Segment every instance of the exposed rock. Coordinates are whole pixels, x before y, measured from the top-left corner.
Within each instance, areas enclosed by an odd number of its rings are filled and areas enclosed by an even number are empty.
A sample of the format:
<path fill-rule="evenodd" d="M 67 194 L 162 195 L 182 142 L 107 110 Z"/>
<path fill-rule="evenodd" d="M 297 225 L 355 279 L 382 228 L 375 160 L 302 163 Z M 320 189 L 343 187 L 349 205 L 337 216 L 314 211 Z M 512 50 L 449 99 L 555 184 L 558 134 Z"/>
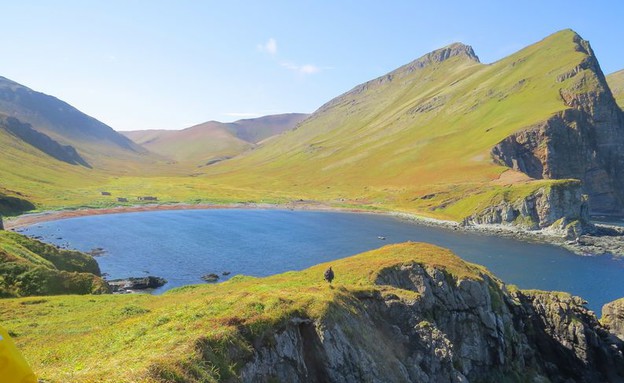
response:
<path fill-rule="evenodd" d="M 96 248 L 94 248 L 91 250 L 84 253 L 91 255 L 93 257 L 101 256 L 106 253 L 106 250 L 100 247 Z"/>
<path fill-rule="evenodd" d="M 523 172 L 535 179 L 578 179 L 582 181 L 584 194 L 589 194 L 589 207 L 592 213 L 624 213 L 624 115 L 615 101 L 589 43 L 576 36 L 577 51 L 585 53 L 586 57 L 578 66 L 569 71 L 558 76 L 557 81 L 561 82 L 560 97 L 569 108 L 556 114 L 547 120 L 507 137 L 492 149 L 492 156 L 497 162 Z"/>
<path fill-rule="evenodd" d="M 552 234 L 562 235 L 568 238 L 576 238 L 592 228 L 589 223 L 589 214 L 585 198 L 582 194 L 580 182 L 567 182 L 541 188 L 526 197 L 513 201 L 504 201 L 496 205 L 488 207 L 482 211 L 465 219 L 463 225 L 488 224 L 503 224 L 512 225 L 531 230 L 548 228 Z"/>
<path fill-rule="evenodd" d="M 611 333 L 624 340 L 624 298 L 622 298 L 605 304 L 602 309 L 602 315 L 601 322 L 604 326 L 608 328 Z"/>
<path fill-rule="evenodd" d="M 204 275 L 200 278 L 203 280 L 207 282 L 214 282 L 218 281 L 219 277 L 220 276 L 214 273 L 210 273 L 205 275 Z"/>
<path fill-rule="evenodd" d="M 464 56 L 478 63 L 479 59 L 471 46 L 460 43 L 454 43 L 445 47 L 433 51 L 396 70 L 397 72 L 401 72 L 405 71 L 409 72 L 414 70 L 423 68 L 433 64 L 440 63 L 453 57 L 458 56 Z"/>
<path fill-rule="evenodd" d="M 163 286 L 168 282 L 163 278 L 152 276 L 148 276 L 144 277 L 133 277 L 122 279 L 118 279 L 106 281 L 111 288 L 112 292 L 117 293 L 130 292 L 135 290 L 139 290 L 154 289 Z"/>
<path fill-rule="evenodd" d="M 387 286 L 377 291 L 357 293 L 355 298 L 344 297 L 344 301 L 334 303 L 322 318 L 314 321 L 297 317 L 258 338 L 251 340 L 251 354 L 241 365 L 239 377 L 242 382 L 286 381 L 291 382 L 465 382 L 533 381 L 573 382 L 624 381 L 623 342 L 608 333 L 580 298 L 561 293 L 526 291 L 508 292 L 500 281 L 483 272 L 478 279 L 457 279 L 441 269 L 412 263 L 385 269 L 377 276 L 377 284 Z M 231 358 L 237 354 L 230 350 Z"/>

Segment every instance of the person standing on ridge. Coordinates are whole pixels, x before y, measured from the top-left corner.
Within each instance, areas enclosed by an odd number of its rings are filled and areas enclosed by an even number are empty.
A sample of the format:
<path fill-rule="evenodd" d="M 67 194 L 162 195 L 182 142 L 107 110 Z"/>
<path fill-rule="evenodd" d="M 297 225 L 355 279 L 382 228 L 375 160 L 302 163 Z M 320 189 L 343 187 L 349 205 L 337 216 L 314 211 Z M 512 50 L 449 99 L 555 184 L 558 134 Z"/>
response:
<path fill-rule="evenodd" d="M 330 283 L 331 285 L 331 283 L 334 278 L 334 273 L 331 266 L 325 271 L 324 275 L 324 279 Z"/>

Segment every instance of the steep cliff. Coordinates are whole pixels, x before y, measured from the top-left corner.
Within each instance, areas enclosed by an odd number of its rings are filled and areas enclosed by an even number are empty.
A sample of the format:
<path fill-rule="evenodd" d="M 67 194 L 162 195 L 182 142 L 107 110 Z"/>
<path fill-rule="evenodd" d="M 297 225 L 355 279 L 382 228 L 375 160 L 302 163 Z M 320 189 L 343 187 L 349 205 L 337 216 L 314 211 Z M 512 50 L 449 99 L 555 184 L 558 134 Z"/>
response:
<path fill-rule="evenodd" d="M 587 227 L 589 220 L 589 211 L 586 197 L 582 193 L 582 184 L 577 181 L 568 181 L 540 188 L 525 197 L 509 201 L 505 200 L 487 207 L 478 213 L 467 218 L 463 221 L 464 225 L 484 224 L 489 225 L 511 225 L 529 230 L 536 230 L 547 229 L 551 234 L 562 235 L 568 238 L 576 238 L 581 234 L 587 231 Z"/>
<path fill-rule="evenodd" d="M 610 331 L 621 339 L 624 339 L 624 298 L 622 298 L 606 304 L 602 307 L 602 314 L 601 323 L 609 329 Z"/>
<path fill-rule="evenodd" d="M 336 288 L 335 297 L 321 316 L 311 316 L 300 310 L 269 326 L 245 326 L 243 320 L 237 321 L 237 331 L 227 340 L 199 342 L 198 346 L 207 363 L 236 366 L 230 375 L 220 375 L 222 379 L 245 382 L 479 382 L 522 381 L 581 382 L 624 381 L 624 343 L 610 334 L 585 307 L 582 299 L 563 293 L 510 290 L 483 268 L 465 263 L 442 249 L 438 249 L 439 258 L 425 255 L 433 247 L 421 244 L 404 244 L 385 247 L 376 252 L 407 255 L 400 262 L 389 264 L 369 273 L 372 286 L 342 285 Z"/>
<path fill-rule="evenodd" d="M 481 266 L 465 262 L 447 250 L 419 242 L 392 245 L 332 262 L 335 278 L 331 285 L 322 279 L 328 264 L 264 278 L 237 277 L 220 284 L 185 286 L 160 295 L 139 294 L 41 297 L 4 300 L 0 308 L 3 326 L 17 335 L 18 345 L 43 381 L 58 382 L 316 382 L 624 382 L 624 344 L 603 327 L 581 299 L 562 293 L 517 290 L 504 284 Z M 32 327 L 32 318 L 43 318 L 36 325 Z"/>
<path fill-rule="evenodd" d="M 621 110 L 616 103 L 589 43 L 577 35 L 574 39 L 577 51 L 586 56 L 574 69 L 557 76 L 557 82 L 561 84 L 559 92 L 562 100 L 569 109 L 557 113 L 546 121 L 529 127 L 513 134 L 503 140 L 492 149 L 492 156 L 497 162 L 523 172 L 535 179 L 568 179 L 572 178 L 581 180 L 583 192 L 589 196 L 589 209 L 595 213 L 624 213 L 624 117 Z"/>

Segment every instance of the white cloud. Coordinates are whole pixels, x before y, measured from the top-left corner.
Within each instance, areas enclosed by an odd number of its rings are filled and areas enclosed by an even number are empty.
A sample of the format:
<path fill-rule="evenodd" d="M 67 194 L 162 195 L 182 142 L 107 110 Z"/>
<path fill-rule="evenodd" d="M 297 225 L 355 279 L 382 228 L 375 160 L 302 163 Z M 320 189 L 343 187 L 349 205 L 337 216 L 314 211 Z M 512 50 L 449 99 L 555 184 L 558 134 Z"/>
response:
<path fill-rule="evenodd" d="M 315 65 L 310 64 L 300 65 L 290 62 L 282 62 L 279 64 L 283 67 L 295 72 L 306 75 L 309 74 L 313 74 L 317 73 L 321 71 L 321 68 Z"/>
<path fill-rule="evenodd" d="M 299 69 L 300 72 L 306 74 L 312 74 L 317 73 L 321 71 L 321 68 L 311 64 L 308 64 L 301 66 Z"/>
<path fill-rule="evenodd" d="M 257 47 L 260 51 L 268 53 L 271 55 L 273 55 L 277 54 L 277 43 L 275 39 L 273 38 L 269 38 L 267 42 L 263 44 L 258 44 Z"/>
<path fill-rule="evenodd" d="M 259 44 L 257 46 L 258 51 L 270 54 L 275 61 L 279 63 L 279 65 L 298 74 L 307 75 L 319 73 L 322 69 L 327 69 L 326 67 L 322 68 L 318 66 L 312 64 L 308 64 L 300 65 L 291 61 L 279 61 L 277 53 L 278 49 L 276 40 L 273 38 L 269 38 L 265 43 Z"/>

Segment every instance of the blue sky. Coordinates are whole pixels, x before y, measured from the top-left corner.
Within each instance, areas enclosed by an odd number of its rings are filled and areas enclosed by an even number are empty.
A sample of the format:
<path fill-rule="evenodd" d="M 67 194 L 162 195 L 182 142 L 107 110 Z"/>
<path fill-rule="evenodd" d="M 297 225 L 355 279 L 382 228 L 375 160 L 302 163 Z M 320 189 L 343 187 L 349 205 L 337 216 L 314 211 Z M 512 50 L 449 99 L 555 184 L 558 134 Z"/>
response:
<path fill-rule="evenodd" d="M 327 101 L 361 83 L 390 71 L 430 51 L 456 41 L 472 45 L 482 62 L 490 63 L 562 29 L 572 28 L 591 43 L 606 74 L 624 68 L 622 17 L 624 13 L 624 1 L 427 1 L 194 1 L 188 0 L 154 1 L 125 0 L 87 1 L 0 1 L 2 17 L 0 75 L 61 99 L 118 130 L 151 129 L 179 129 L 210 120 L 228 121 L 268 114 L 291 112 L 312 112 Z"/>

